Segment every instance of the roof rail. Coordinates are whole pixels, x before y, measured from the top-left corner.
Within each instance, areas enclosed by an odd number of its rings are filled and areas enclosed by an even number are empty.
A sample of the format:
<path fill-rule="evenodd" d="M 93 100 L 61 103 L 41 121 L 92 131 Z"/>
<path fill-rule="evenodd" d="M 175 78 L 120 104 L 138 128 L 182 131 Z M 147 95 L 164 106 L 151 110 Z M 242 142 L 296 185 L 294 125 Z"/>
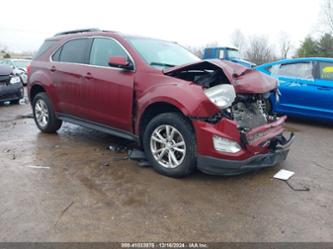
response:
<path fill-rule="evenodd" d="M 88 32 L 98 32 L 102 30 L 95 28 L 91 28 L 89 29 L 80 29 L 68 31 L 60 32 L 55 34 L 54 36 L 66 35 L 71 34 L 81 33 Z"/>

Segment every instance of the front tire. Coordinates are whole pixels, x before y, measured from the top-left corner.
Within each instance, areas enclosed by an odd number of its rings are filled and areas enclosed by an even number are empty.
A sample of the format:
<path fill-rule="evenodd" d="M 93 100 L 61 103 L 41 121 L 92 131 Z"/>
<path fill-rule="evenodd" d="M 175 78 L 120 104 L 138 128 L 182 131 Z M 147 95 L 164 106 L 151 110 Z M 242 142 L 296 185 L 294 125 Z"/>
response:
<path fill-rule="evenodd" d="M 46 93 L 43 92 L 36 95 L 33 100 L 33 106 L 32 104 L 33 109 L 34 119 L 37 126 L 42 132 L 47 133 L 54 133 L 58 130 L 59 130 L 62 124 L 62 121 L 56 118 L 56 115 L 53 106 Z"/>
<path fill-rule="evenodd" d="M 178 113 L 165 113 L 157 116 L 151 120 L 144 131 L 143 142 L 143 146 L 148 160 L 155 170 L 164 175 L 177 178 L 186 176 L 192 172 L 195 166 L 196 159 L 195 155 L 196 147 L 195 135 L 192 127 L 188 120 L 182 115 Z"/>

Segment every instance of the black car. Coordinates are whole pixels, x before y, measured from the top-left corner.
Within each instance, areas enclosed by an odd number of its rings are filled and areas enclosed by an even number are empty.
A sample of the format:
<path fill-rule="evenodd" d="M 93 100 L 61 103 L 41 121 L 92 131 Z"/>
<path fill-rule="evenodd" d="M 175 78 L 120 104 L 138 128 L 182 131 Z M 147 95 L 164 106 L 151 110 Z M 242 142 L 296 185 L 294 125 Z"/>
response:
<path fill-rule="evenodd" d="M 0 65 L 0 104 L 4 102 L 10 101 L 11 103 L 18 104 L 20 99 L 23 98 L 24 94 L 23 85 L 19 76 L 17 76 L 13 73 L 13 69 L 9 66 L 5 65 Z"/>

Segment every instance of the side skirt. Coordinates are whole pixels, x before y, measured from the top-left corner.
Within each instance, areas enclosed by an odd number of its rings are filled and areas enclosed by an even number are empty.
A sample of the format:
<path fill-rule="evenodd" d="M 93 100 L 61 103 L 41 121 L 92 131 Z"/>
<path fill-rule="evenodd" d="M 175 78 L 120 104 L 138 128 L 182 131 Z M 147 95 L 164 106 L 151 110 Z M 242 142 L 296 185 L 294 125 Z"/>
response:
<path fill-rule="evenodd" d="M 78 125 L 88 128 L 103 132 L 111 135 L 123 138 L 129 140 L 133 141 L 138 142 L 138 137 L 135 135 L 129 132 L 120 129 L 114 128 L 109 126 L 84 119 L 74 116 L 66 114 L 60 113 L 56 113 L 57 117 L 62 120 L 66 122 L 72 123 Z"/>

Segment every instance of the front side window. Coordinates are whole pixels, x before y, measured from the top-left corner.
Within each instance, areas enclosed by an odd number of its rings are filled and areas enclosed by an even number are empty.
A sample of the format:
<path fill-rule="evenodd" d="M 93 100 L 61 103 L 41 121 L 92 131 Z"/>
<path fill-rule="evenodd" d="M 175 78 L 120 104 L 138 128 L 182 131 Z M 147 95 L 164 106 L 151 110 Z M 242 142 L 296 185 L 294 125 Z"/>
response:
<path fill-rule="evenodd" d="M 175 66 L 190 63 L 197 62 L 201 60 L 196 56 L 187 50 L 183 47 L 176 43 L 159 40 L 147 38 L 133 37 L 126 37 L 126 40 L 129 41 L 136 50 L 140 55 L 145 62 L 150 65 L 157 68 L 163 68 Z"/>
<path fill-rule="evenodd" d="M 228 51 L 229 55 L 230 58 L 234 58 L 237 59 L 241 57 L 239 51 L 235 50 L 230 50 Z"/>
<path fill-rule="evenodd" d="M 276 74 L 280 75 L 281 76 L 287 76 L 305 79 L 313 79 L 313 64 L 310 62 L 300 62 L 298 63 L 282 64 L 279 68 L 278 72 Z"/>
<path fill-rule="evenodd" d="M 271 73 L 271 74 L 276 75 L 279 73 L 280 66 L 282 65 L 278 64 L 276 65 L 274 65 L 266 69 Z"/>
<path fill-rule="evenodd" d="M 319 62 L 319 77 L 320 79 L 329 80 L 333 80 L 333 63 L 327 62 Z"/>
<path fill-rule="evenodd" d="M 108 61 L 109 63 L 109 58 L 112 56 L 122 56 L 126 58 L 128 58 L 128 56 L 124 49 L 114 40 L 113 39 L 101 38 L 95 38 L 93 42 L 93 43 L 90 56 L 90 63 L 88 64 L 100 66 L 105 66 L 105 67 L 109 66 Z"/>
<path fill-rule="evenodd" d="M 87 62 L 89 42 L 88 39 L 75 39 L 77 40 L 72 40 L 65 43 L 62 48 L 60 53 L 59 60 L 59 61 L 64 62 L 78 63 L 82 63 L 83 64 Z"/>

